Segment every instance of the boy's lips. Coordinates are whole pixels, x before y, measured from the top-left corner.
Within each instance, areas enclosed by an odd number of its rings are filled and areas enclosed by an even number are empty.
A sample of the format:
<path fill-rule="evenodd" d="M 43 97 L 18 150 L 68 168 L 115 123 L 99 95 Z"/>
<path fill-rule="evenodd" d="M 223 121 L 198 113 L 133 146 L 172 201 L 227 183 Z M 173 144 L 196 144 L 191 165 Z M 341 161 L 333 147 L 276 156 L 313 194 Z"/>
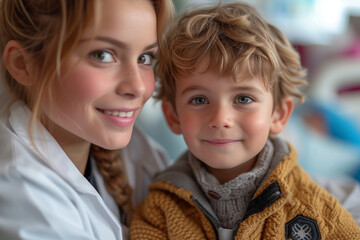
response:
<path fill-rule="evenodd" d="M 206 139 L 208 140 L 203 140 L 203 141 L 212 145 L 226 145 L 236 143 L 241 141 L 242 140 L 228 139 Z"/>

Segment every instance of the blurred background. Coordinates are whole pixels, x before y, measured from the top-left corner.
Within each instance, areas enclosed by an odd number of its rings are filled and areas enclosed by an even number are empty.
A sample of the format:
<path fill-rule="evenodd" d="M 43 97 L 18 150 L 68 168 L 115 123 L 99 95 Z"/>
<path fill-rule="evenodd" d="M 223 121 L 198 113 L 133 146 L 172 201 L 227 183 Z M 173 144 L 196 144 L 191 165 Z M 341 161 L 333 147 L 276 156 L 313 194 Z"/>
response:
<path fill-rule="evenodd" d="M 305 103 L 296 109 L 287 126 L 281 136 L 291 142 L 298 151 L 299 163 L 312 175 L 327 177 L 351 177 L 360 181 L 360 0 L 243 0 L 256 8 L 265 19 L 276 26 L 284 32 L 300 55 L 303 66 L 307 69 L 309 85 L 307 89 L 307 99 Z M 150 98 L 136 124 L 163 146 L 168 152 L 170 159 L 175 160 L 186 148 L 182 136 L 175 135 L 169 130 L 162 114 L 160 103 Z M 213 4 L 219 2 L 216 0 L 173 0 L 178 14 L 184 11 L 193 4 Z M 231 2 L 225 0 L 221 2 Z"/>

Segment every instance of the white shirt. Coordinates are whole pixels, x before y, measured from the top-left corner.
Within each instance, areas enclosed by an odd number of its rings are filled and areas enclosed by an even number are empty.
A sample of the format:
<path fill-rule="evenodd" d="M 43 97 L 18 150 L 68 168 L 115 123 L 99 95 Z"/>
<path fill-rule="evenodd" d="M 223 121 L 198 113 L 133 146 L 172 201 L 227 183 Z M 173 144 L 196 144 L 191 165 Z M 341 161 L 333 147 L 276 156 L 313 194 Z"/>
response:
<path fill-rule="evenodd" d="M 121 239 L 121 231 L 124 239 L 128 239 L 128 230 L 126 226 L 119 227 L 119 210 L 114 200 L 105 187 L 103 179 L 96 166 L 94 159 L 91 159 L 92 168 L 100 195 L 78 170 L 49 133 L 41 126 L 40 131 L 35 133 L 35 143 L 41 155 L 34 149 L 29 138 L 27 125 L 30 117 L 30 110 L 20 102 L 15 102 L 8 113 L 3 106 L 0 122 L 0 239 L 104 239 L 108 240 L 115 239 Z M 133 189 L 133 206 L 137 206 L 145 197 L 153 176 L 168 165 L 168 159 L 163 148 L 144 134 L 139 129 L 134 128 L 131 140 L 128 146 L 121 151 L 130 185 Z M 5 98 L 2 94 L 0 103 L 4 104 Z"/>
<path fill-rule="evenodd" d="M 0 122 L 0 239 L 12 240 L 21 239 L 53 240 L 58 239 L 68 240 L 72 239 L 81 240 L 121 240 L 122 236 L 120 224 L 116 218 L 93 187 L 83 176 L 44 127 L 40 126 L 38 131 L 34 132 L 34 138 L 38 151 L 33 148 L 28 133 L 28 123 L 30 115 L 29 109 L 23 104 L 17 102 L 11 106 L 9 115 L 2 114 Z"/>

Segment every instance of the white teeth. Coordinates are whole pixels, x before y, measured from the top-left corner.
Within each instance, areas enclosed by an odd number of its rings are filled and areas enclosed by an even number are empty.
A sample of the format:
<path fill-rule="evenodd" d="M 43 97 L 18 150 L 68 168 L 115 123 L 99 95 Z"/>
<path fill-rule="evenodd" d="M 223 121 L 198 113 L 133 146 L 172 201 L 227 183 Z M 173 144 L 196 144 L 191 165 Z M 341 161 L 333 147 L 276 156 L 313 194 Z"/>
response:
<path fill-rule="evenodd" d="M 104 113 L 109 115 L 122 117 L 123 118 L 128 117 L 132 117 L 133 113 L 134 113 L 133 111 L 129 112 L 114 111 L 110 111 L 106 110 L 105 112 L 104 110 Z"/>

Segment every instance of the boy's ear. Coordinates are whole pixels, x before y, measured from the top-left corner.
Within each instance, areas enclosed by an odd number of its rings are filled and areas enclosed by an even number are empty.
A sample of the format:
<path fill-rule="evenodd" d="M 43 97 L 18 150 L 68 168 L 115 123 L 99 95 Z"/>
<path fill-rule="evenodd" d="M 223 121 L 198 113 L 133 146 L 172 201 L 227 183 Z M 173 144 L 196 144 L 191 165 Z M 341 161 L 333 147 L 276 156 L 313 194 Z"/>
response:
<path fill-rule="evenodd" d="M 271 134 L 278 134 L 282 131 L 289 119 L 292 113 L 294 107 L 294 103 L 291 97 L 287 97 L 282 100 L 282 104 L 277 106 L 274 112 L 272 117 L 272 121 L 270 131 Z"/>
<path fill-rule="evenodd" d="M 168 101 L 163 101 L 162 104 L 162 109 L 166 120 L 168 125 L 173 132 L 173 133 L 177 134 L 181 134 L 182 133 L 181 131 L 180 122 L 178 118 L 178 116 L 172 104 Z"/>
<path fill-rule="evenodd" d="M 6 45 L 4 51 L 3 58 L 3 62 L 6 68 L 11 75 L 16 81 L 25 86 L 31 86 L 34 82 L 34 78 L 31 72 L 30 55 L 23 47 L 19 42 L 14 40 L 10 40 Z"/>

